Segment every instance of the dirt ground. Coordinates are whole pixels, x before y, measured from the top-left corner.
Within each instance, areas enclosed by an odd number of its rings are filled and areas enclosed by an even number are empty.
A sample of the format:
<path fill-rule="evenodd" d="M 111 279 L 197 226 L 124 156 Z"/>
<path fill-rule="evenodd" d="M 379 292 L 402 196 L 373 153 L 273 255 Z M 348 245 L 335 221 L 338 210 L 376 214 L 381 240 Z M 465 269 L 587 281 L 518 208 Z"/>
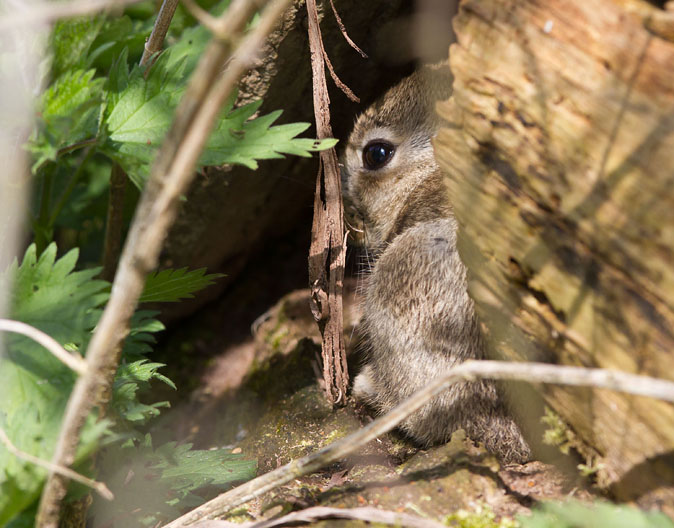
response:
<path fill-rule="evenodd" d="M 228 447 L 258 461 L 258 475 L 267 472 L 349 434 L 373 419 L 368 411 L 350 399 L 346 406 L 332 410 L 324 398 L 319 379 L 320 338 L 309 309 L 309 290 L 300 288 L 305 260 L 296 256 L 291 244 L 281 244 L 272 250 L 276 262 L 284 262 L 273 277 L 266 270 L 265 255 L 227 296 L 198 313 L 164 337 L 162 349 L 169 355 L 167 375 L 179 382 L 180 394 L 189 394 L 189 398 L 172 402 L 173 409 L 163 415 L 158 429 L 172 440 L 193 442 L 198 448 Z M 471 518 L 485 526 L 502 526 L 503 521 L 528 512 L 537 500 L 569 497 L 590 498 L 576 471 L 563 472 L 554 466 L 539 461 L 505 467 L 458 430 L 448 444 L 422 450 L 394 431 L 372 442 L 343 461 L 270 492 L 234 512 L 236 517 L 245 520 L 268 518 L 289 511 L 317 505 L 346 508 L 366 505 L 416 515 L 460 526 L 471 526 Z M 345 330 L 351 370 L 357 372 L 358 311 L 357 276 L 346 281 L 345 306 Z M 346 521 L 321 521 L 332 524 Z"/>

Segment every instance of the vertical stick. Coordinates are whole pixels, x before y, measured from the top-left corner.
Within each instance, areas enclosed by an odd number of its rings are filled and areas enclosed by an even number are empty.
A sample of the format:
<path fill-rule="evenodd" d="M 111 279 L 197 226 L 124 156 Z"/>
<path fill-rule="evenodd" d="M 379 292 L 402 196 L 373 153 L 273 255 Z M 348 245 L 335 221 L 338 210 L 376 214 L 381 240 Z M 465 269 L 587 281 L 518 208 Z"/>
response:
<path fill-rule="evenodd" d="M 312 295 L 311 307 L 313 315 L 319 326 L 323 339 L 322 343 L 323 375 L 327 397 L 333 405 L 344 401 L 348 384 L 348 375 L 343 336 L 342 294 L 345 257 L 343 215 L 340 174 L 336 152 L 333 148 L 321 152 L 319 172 L 317 178 L 314 205 L 314 214 L 309 261 L 309 276 Z M 330 123 L 329 103 L 324 66 L 324 52 L 315 0 L 307 0 L 308 26 L 313 82 L 313 100 L 318 139 L 329 138 L 333 135 Z"/>
<path fill-rule="evenodd" d="M 111 175 L 104 245 L 102 278 L 111 282 L 114 278 L 120 253 L 123 227 L 123 215 L 125 196 L 125 192 L 127 177 L 122 168 L 117 163 L 113 163 L 111 171 Z"/>

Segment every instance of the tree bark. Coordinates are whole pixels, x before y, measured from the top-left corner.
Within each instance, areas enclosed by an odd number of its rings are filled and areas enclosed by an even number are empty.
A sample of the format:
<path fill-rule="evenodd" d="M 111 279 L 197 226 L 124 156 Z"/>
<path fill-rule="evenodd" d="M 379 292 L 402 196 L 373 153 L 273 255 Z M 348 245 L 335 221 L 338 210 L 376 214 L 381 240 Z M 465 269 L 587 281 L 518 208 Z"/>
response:
<path fill-rule="evenodd" d="M 453 96 L 438 107 L 447 122 L 435 141 L 437 157 L 448 174 L 449 193 L 460 226 L 459 249 L 469 271 L 469 290 L 495 353 L 510 359 L 525 359 L 604 368 L 674 379 L 674 124 L 674 15 L 634 0 L 464 0 L 454 24 L 458 42 L 450 49 L 450 62 L 455 79 Z M 660 506 L 674 514 L 674 407 L 668 403 L 601 390 L 546 387 L 544 400 L 566 420 L 588 449 L 598 456 L 598 480 L 622 499 L 638 499 L 643 506 Z"/>

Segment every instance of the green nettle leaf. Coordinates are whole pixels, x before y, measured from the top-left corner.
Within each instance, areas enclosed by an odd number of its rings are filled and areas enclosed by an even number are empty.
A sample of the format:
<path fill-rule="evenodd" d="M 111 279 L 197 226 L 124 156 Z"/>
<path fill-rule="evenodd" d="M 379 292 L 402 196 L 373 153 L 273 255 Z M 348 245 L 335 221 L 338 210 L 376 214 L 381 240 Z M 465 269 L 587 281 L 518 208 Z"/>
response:
<path fill-rule="evenodd" d="M 82 17 L 78 18 L 57 21 L 51 33 L 49 49 L 53 52 L 52 67 L 52 74 L 57 77 L 69 70 L 87 68 L 91 62 L 89 51 L 93 43 L 96 39 L 104 24 L 104 17 Z"/>
<path fill-rule="evenodd" d="M 206 486 L 222 490 L 254 477 L 256 472 L 256 461 L 245 460 L 242 455 L 233 454 L 227 449 L 203 450 L 191 450 L 191 444 L 179 445 L 172 442 L 153 448 L 151 439 L 148 434 L 138 447 L 131 445 L 116 451 L 109 450 L 100 457 L 100 465 L 106 482 L 115 495 L 115 502 L 96 500 L 91 511 L 99 524 L 131 527 L 140 526 L 152 526 L 163 523 L 180 515 L 180 509 L 203 503 L 203 498 L 192 493 Z"/>
<path fill-rule="evenodd" d="M 158 402 L 151 404 L 141 403 L 138 399 L 138 393 L 148 389 L 151 380 L 157 379 L 176 389 L 172 381 L 157 372 L 157 369 L 166 365 L 159 363 L 152 363 L 144 359 L 120 366 L 113 386 L 113 398 L 111 404 L 113 409 L 125 420 L 129 422 L 144 423 L 149 419 L 160 414 L 159 408 L 169 406 L 168 402 Z"/>
<path fill-rule="evenodd" d="M 95 70 L 74 69 L 66 72 L 55 80 L 43 95 L 40 103 L 38 127 L 30 141 L 29 148 L 36 158 L 33 166 L 34 170 L 47 160 L 55 160 L 60 149 L 86 139 L 93 138 L 97 136 L 102 100 L 104 79 L 94 79 Z"/>
<path fill-rule="evenodd" d="M 280 116 L 282 112 L 278 111 L 250 120 L 263 102 L 258 101 L 233 110 L 229 107 L 215 129 L 200 160 L 202 165 L 217 165 L 227 163 L 240 164 L 255 170 L 258 166 L 256 160 L 282 158 L 286 154 L 308 157 L 314 152 L 330 148 L 338 142 L 334 139 L 318 140 L 295 137 L 310 127 L 310 123 L 297 123 L 271 126 Z"/>
<path fill-rule="evenodd" d="M 599 501 L 589 505 L 576 501 L 542 503 L 533 510 L 531 516 L 517 516 L 523 528 L 591 528 L 600 527 L 623 528 L 674 528 L 674 522 L 662 512 L 646 512 L 630 506 L 616 505 Z"/>
<path fill-rule="evenodd" d="M 21 263 L 14 262 L 5 273 L 0 273 L 0 280 L 13 282 L 10 317 L 42 330 L 71 351 L 85 350 L 102 312 L 101 307 L 108 300 L 109 282 L 94 279 L 101 269 L 74 271 L 79 252 L 76 248 L 56 260 L 57 246 L 51 243 L 38 259 L 35 244 L 29 247 Z M 46 460 L 51 459 L 67 401 L 77 376 L 40 345 L 25 337 L 13 334 L 0 334 L 5 346 L 5 355 L 0 360 L 2 379 L 0 386 L 0 426 L 19 449 Z M 147 389 L 151 380 L 155 379 L 173 386 L 172 382 L 156 371 L 162 364 L 149 362 L 141 356 L 150 351 L 154 333 L 165 328 L 154 317 L 158 312 L 137 311 L 132 318 L 130 333 L 124 344 L 124 358 L 135 360 L 120 367 L 113 389 L 111 410 L 123 420 L 140 423 L 157 414 L 164 402 L 146 405 L 138 401 L 138 394 Z M 15 457 L 0 444 L 0 527 L 32 504 L 38 497 L 46 475 L 43 469 Z M 99 421 L 92 414 L 83 430 L 76 462 L 81 463 L 100 443 L 101 435 L 110 429 L 110 421 Z"/>
<path fill-rule="evenodd" d="M 125 341 L 123 352 L 125 359 L 132 360 L 136 360 L 141 358 L 152 351 L 152 345 L 156 342 L 153 334 L 164 330 L 165 328 L 163 324 L 154 317 L 160 312 L 145 310 L 137 310 L 132 317 L 130 325 L 130 331 Z"/>
<path fill-rule="evenodd" d="M 151 302 L 176 302 L 183 299 L 190 298 L 194 298 L 193 293 L 203 289 L 212 284 L 217 279 L 224 276 L 223 274 L 206 274 L 206 268 L 202 268 L 190 271 L 186 267 L 178 269 L 168 269 L 151 273 L 147 278 L 143 292 L 139 300 L 140 303 Z"/>
<path fill-rule="evenodd" d="M 79 347 L 87 340 L 92 329 L 100 317 L 100 307 L 107 297 L 101 294 L 108 283 L 92 279 L 100 270 L 73 271 L 78 254 L 74 249 L 56 261 L 56 247 L 53 243 L 37 259 L 35 245 L 29 247 L 21 264 L 15 262 L 5 274 L 13 277 L 14 289 L 11 301 L 11 317 L 29 324 L 49 334 L 60 343 Z M 51 458 L 65 406 L 76 375 L 42 347 L 26 337 L 12 334 L 3 334 L 6 354 L 0 360 L 2 379 L 0 386 L 0 425 L 15 445 L 20 449 L 47 460 Z M 38 497 L 47 472 L 19 459 L 0 446 L 0 523 L 1 527 L 28 506 Z M 93 415 L 84 429 L 77 460 L 82 460 L 94 449 L 97 439 L 109 424 L 105 422 L 96 423 Z"/>
<path fill-rule="evenodd" d="M 152 161 L 171 124 L 176 107 L 184 92 L 187 80 L 208 40 L 207 30 L 202 27 L 185 30 L 179 41 L 166 50 L 152 67 L 146 79 L 137 65 L 129 72 L 126 52 L 122 54 L 111 70 L 104 119 L 107 131 L 107 140 L 103 148 L 104 152 L 121 165 L 134 183 L 141 189 L 147 179 Z M 203 165 L 240 164 L 253 169 L 257 168 L 257 160 L 279 158 L 286 154 L 309 157 L 310 153 L 335 146 L 336 140 L 330 139 L 321 141 L 295 137 L 311 126 L 306 123 L 271 126 L 280 117 L 280 111 L 252 119 L 262 102 L 256 102 L 233 110 L 233 99 L 223 111 L 221 119 L 213 131 L 199 163 Z"/>
<path fill-rule="evenodd" d="M 140 58 L 146 40 L 152 29 L 156 14 L 154 6 L 150 6 L 149 17 L 145 20 L 133 20 L 127 15 L 116 18 L 110 18 L 105 21 L 91 47 L 89 58 L 91 65 L 97 68 L 99 72 L 108 72 L 111 66 L 118 58 L 124 49 L 129 49 L 135 61 Z"/>

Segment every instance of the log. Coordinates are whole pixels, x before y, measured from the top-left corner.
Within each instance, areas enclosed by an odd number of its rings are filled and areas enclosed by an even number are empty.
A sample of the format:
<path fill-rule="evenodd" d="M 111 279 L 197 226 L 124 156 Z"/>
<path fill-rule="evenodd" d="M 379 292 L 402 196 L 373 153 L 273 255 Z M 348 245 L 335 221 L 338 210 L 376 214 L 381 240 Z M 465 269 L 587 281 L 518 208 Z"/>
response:
<path fill-rule="evenodd" d="M 513 360 L 526 359 L 614 369 L 674 380 L 674 30 L 674 14 L 646 3 L 629 0 L 465 0 L 454 22 L 457 41 L 450 49 L 450 64 L 455 77 L 453 97 L 437 106 L 446 123 L 435 140 L 436 154 L 447 175 L 448 191 L 460 226 L 459 251 L 469 270 L 469 288 L 494 353 Z M 585 447 L 584 455 L 595 453 L 598 482 L 622 499 L 635 499 L 643 506 L 657 506 L 674 514 L 674 407 L 663 402 L 599 390 L 544 387 L 544 401 L 563 417 Z"/>

